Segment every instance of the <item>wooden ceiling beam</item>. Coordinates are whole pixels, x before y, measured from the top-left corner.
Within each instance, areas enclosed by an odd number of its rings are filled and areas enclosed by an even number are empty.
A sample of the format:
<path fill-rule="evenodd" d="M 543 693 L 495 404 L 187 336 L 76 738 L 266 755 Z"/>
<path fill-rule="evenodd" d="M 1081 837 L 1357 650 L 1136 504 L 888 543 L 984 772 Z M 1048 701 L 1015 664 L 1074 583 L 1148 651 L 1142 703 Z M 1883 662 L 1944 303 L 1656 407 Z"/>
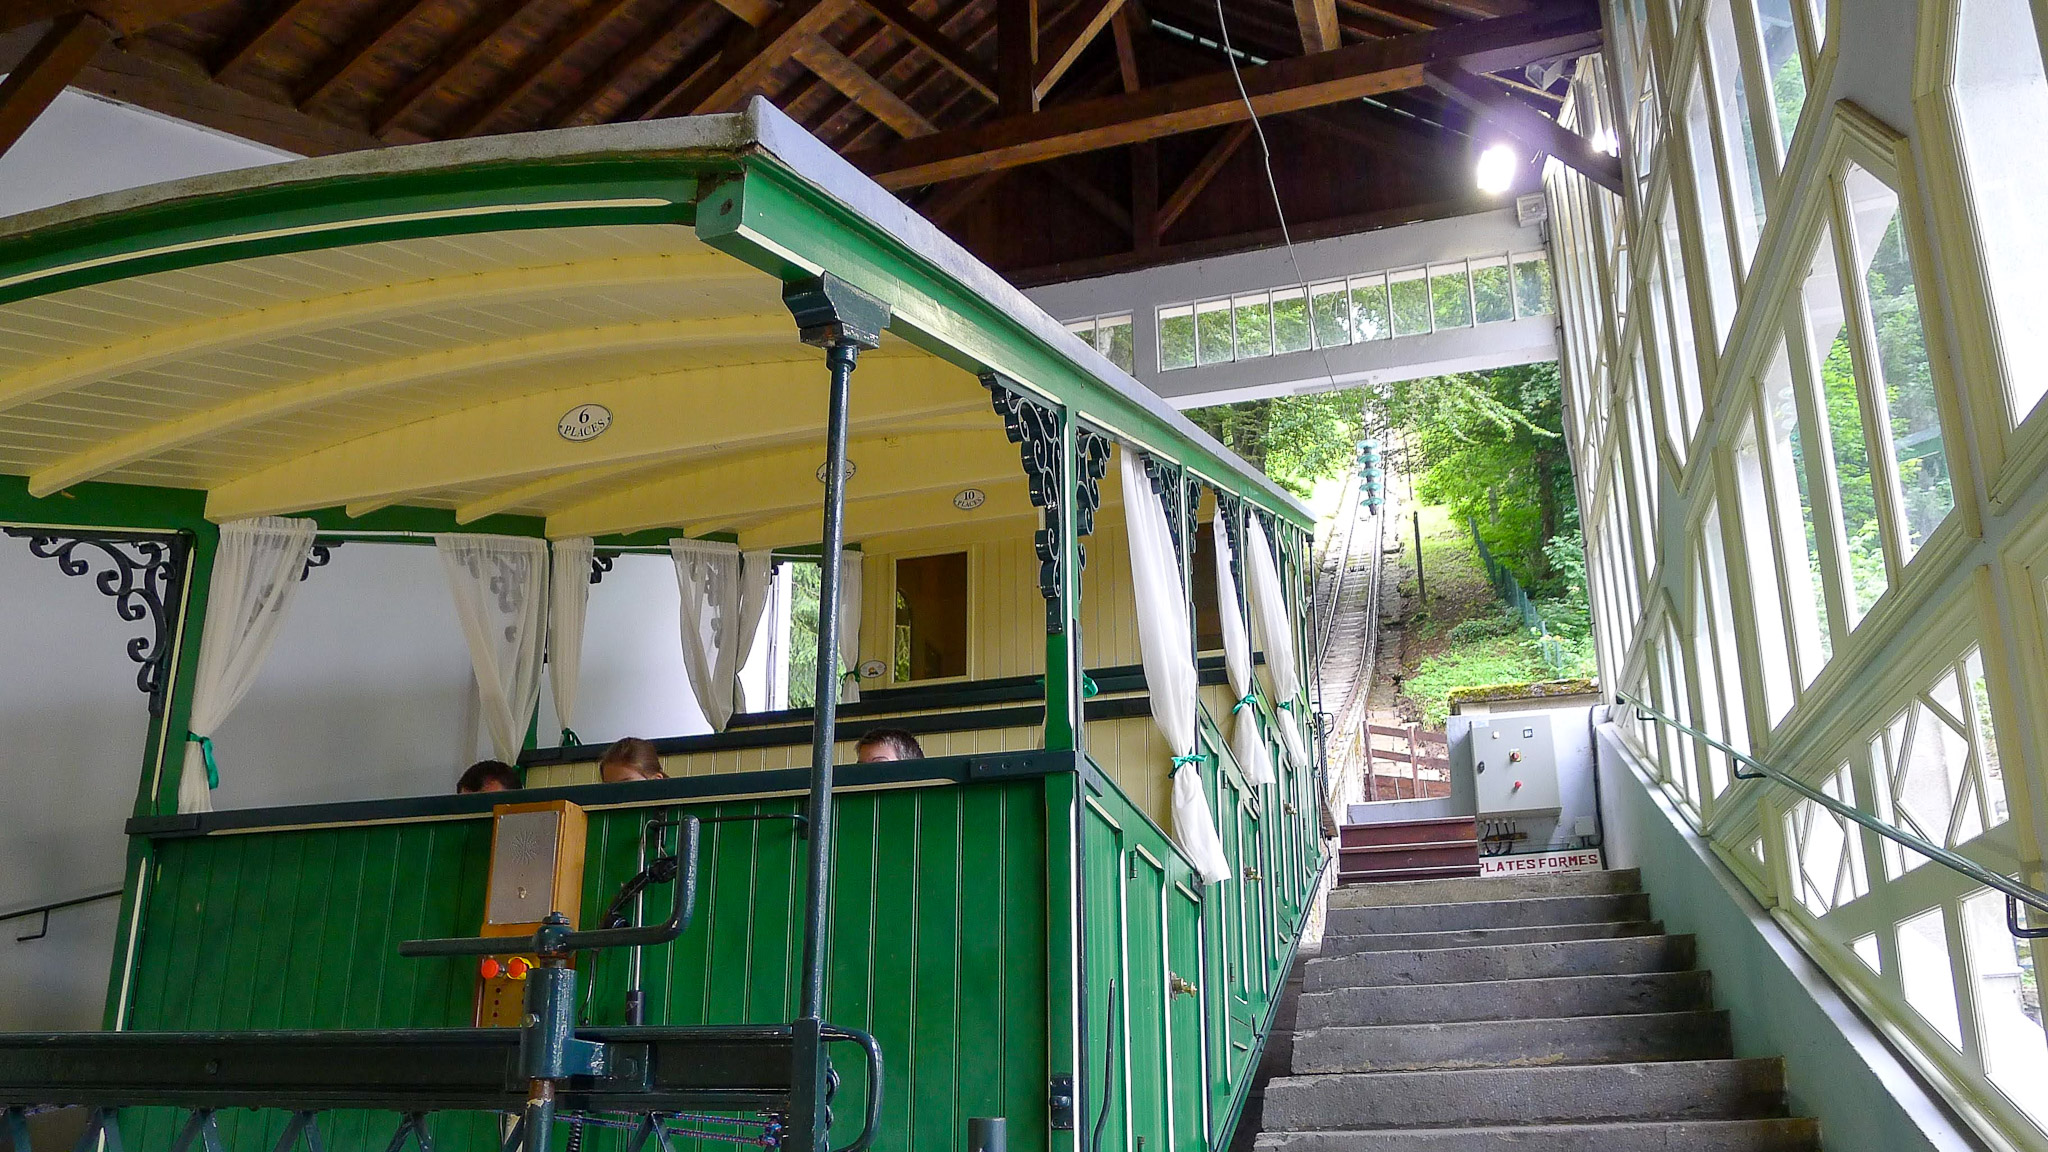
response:
<path fill-rule="evenodd" d="M 572 125 L 590 111 L 604 96 L 621 86 L 629 76 L 649 58 L 669 49 L 708 15 L 715 23 L 706 43 L 716 43 L 715 27 L 726 22 L 714 13 L 728 10 L 713 0 L 687 0 L 650 16 L 639 31 L 597 68 L 593 68 L 577 88 L 557 104 L 546 119 L 548 128 Z M 710 61 L 706 54 L 691 73 L 671 78 L 673 71 L 650 88 L 661 87 L 661 95 L 665 95 Z M 636 119 L 637 115 L 621 115 L 619 119 Z M 630 108 L 636 101 L 629 101 L 623 108 Z"/>
<path fill-rule="evenodd" d="M 929 67 L 921 70 L 904 91 L 906 98 L 917 100 L 934 109 L 930 118 L 942 125 L 955 118 L 956 111 L 963 115 L 981 115 L 984 96 L 964 84 L 945 85 L 951 73 L 939 67 Z M 951 29 L 957 20 L 977 19 L 973 25 L 963 30 L 955 29 L 951 33 L 964 50 L 972 54 L 977 53 L 996 36 L 997 16 L 991 11 L 976 18 L 977 5 L 969 3 L 961 5 L 941 26 Z M 873 139 L 879 133 L 865 130 L 831 141 L 836 149 L 844 153 L 887 142 Z"/>
<path fill-rule="evenodd" d="M 1033 100 L 1041 104 L 1050 91 L 1068 72 L 1121 9 L 1123 0 L 1081 0 L 1042 37 L 1040 61 L 1033 87 Z"/>
<path fill-rule="evenodd" d="M 619 122 L 647 119 L 680 95 L 684 88 L 718 63 L 724 52 L 726 42 L 721 30 L 714 30 L 678 57 L 658 79 L 648 85 L 611 118 Z M 702 4 L 723 10 L 711 0 L 701 0 Z"/>
<path fill-rule="evenodd" d="M 948 183 L 918 205 L 918 211 L 934 224 L 943 227 L 962 211 L 985 195 L 993 186 L 1009 176 L 1015 169 L 995 169 L 967 179 Z"/>
<path fill-rule="evenodd" d="M 304 110 L 328 96 L 347 76 L 349 72 L 382 47 L 431 0 L 391 0 L 365 22 L 342 48 L 327 55 L 311 73 L 293 85 L 292 100 L 295 107 Z"/>
<path fill-rule="evenodd" d="M 1349 13 L 1355 14 L 1405 32 L 1424 32 L 1457 23 L 1430 9 L 1400 0 L 1335 0 Z"/>
<path fill-rule="evenodd" d="M 813 34 L 797 40 L 793 54 L 798 61 L 871 115 L 905 138 L 931 134 L 938 130 L 935 125 L 868 71 Z"/>
<path fill-rule="evenodd" d="M 1248 121 L 1231 126 L 1209 149 L 1161 206 L 1155 225 L 1155 237 L 1163 237 L 1209 185 L 1228 162 L 1253 134 L 1253 127 Z"/>
<path fill-rule="evenodd" d="M 848 158 L 888 188 L 901 188 L 959 178 L 993 167 L 1007 167 L 1245 121 L 1251 113 L 1230 73 L 1218 73 L 941 133 L 866 151 Z M 1498 19 L 1375 41 L 1242 70 L 1244 90 L 1259 115 L 1272 115 L 1425 85 L 1424 67 L 1441 61 L 1461 61 L 1469 70 L 1488 71 L 1561 55 L 1598 50 L 1601 40 L 1599 13 L 1590 7 Z"/>
<path fill-rule="evenodd" d="M 1595 150 L 1590 141 L 1454 63 L 1431 65 L 1426 77 L 1430 87 L 1528 146 L 1551 156 L 1618 196 L 1624 194 L 1625 186 L 1619 157 Z"/>
<path fill-rule="evenodd" d="M 1127 2 L 1119 8 L 1111 24 L 1121 81 L 1125 92 L 1136 92 L 1143 86 L 1143 78 L 1137 51 L 1137 36 L 1134 28 L 1133 5 Z"/>
<path fill-rule="evenodd" d="M 739 30 L 729 39 L 716 64 L 704 74 L 685 83 L 683 87 L 651 110 L 648 118 L 720 112 L 734 106 L 772 69 L 788 58 L 800 39 L 820 32 L 843 12 L 846 0 L 787 0 L 769 22 L 757 28 Z"/>
<path fill-rule="evenodd" d="M 240 25 L 226 45 L 216 52 L 208 64 L 209 75 L 219 80 L 246 64 L 265 40 L 279 30 L 293 23 L 301 12 L 311 6 L 314 0 L 276 0 L 266 17 Z"/>
<path fill-rule="evenodd" d="M 1527 11 L 1534 6 L 1530 0 L 1416 0 L 1423 6 L 1468 20 L 1481 20 L 1516 14 Z"/>
<path fill-rule="evenodd" d="M 203 62 L 161 45 L 152 44 L 147 54 L 122 50 L 118 41 L 101 50 L 74 83 L 78 88 L 300 155 L 322 155 L 382 147 L 385 142 L 359 129 L 298 111 L 280 100 L 269 99 L 207 78 Z"/>
<path fill-rule="evenodd" d="M 628 0 L 594 0 L 554 34 L 503 83 L 495 96 L 476 105 L 469 113 L 454 120 L 439 135 L 446 139 L 477 135 L 529 94 L 550 69 L 596 33 L 624 7 Z"/>
<path fill-rule="evenodd" d="M 97 17 L 81 10 L 59 16 L 0 83 L 0 154 L 4 154 L 20 139 L 62 91 L 77 78 L 100 49 L 114 39 L 114 29 Z"/>
<path fill-rule="evenodd" d="M 1336 10 L 1335 0 L 1292 0 L 1300 30 L 1304 55 L 1330 51 L 1342 45 Z"/>
<path fill-rule="evenodd" d="M 1024 116 L 1037 110 L 1035 87 L 1039 49 L 1039 0 L 995 0 L 997 11 L 998 89 L 1000 113 L 1007 117 Z"/>
<path fill-rule="evenodd" d="M 996 73 L 934 23 L 918 15 L 902 0 L 860 0 L 861 4 L 934 59 L 939 65 L 962 81 L 973 91 L 991 101 L 998 100 Z"/>
<path fill-rule="evenodd" d="M 383 137 L 437 90 L 443 79 L 468 64 L 491 42 L 539 0 L 496 0 L 495 4 L 474 15 L 455 40 L 444 46 L 399 89 L 380 103 L 370 115 L 371 131 Z"/>
<path fill-rule="evenodd" d="M 1073 195 L 1104 220 L 1117 227 L 1119 231 L 1128 232 L 1133 226 L 1133 218 L 1130 210 L 1096 187 L 1092 180 L 1070 159 L 1053 162 L 1048 169 L 1061 173 L 1058 186 Z"/>

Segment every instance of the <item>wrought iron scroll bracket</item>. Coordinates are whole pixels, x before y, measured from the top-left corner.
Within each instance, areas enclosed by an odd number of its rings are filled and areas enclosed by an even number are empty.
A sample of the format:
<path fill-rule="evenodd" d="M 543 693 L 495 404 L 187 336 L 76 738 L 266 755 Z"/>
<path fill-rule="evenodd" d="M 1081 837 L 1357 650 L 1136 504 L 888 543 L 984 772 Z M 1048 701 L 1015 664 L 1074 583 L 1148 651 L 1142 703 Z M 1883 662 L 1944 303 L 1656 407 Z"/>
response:
<path fill-rule="evenodd" d="M 301 582 L 305 581 L 314 569 L 327 566 L 331 562 L 333 550 L 342 546 L 343 541 L 331 540 L 324 543 L 316 543 L 310 549 L 299 578 Z"/>
<path fill-rule="evenodd" d="M 188 571 L 192 537 L 187 533 L 138 533 L 74 531 L 8 527 L 5 535 L 26 539 L 33 556 L 56 560 L 63 575 L 75 577 L 93 572 L 95 557 L 79 554 L 83 548 L 98 552 L 109 565 L 94 578 L 97 588 L 115 601 L 117 615 L 124 621 L 144 624 L 145 633 L 130 640 L 125 648 L 130 659 L 141 666 L 136 677 L 137 688 L 148 696 L 151 715 L 161 715 L 169 677 L 171 645 L 171 607 L 180 600 Z"/>
<path fill-rule="evenodd" d="M 614 569 L 616 560 L 616 554 L 605 552 L 594 552 L 591 561 L 591 569 L 588 582 L 593 585 L 601 583 L 603 576 Z"/>
<path fill-rule="evenodd" d="M 1061 493 L 1063 414 L 1013 388 L 994 373 L 982 374 L 981 381 L 990 392 L 994 410 L 1003 420 L 1007 439 L 1019 447 L 1031 503 L 1041 511 L 1042 522 L 1033 540 L 1039 564 L 1038 588 L 1047 605 L 1046 629 L 1050 635 L 1064 632 L 1065 614 L 1061 595 L 1063 562 L 1060 545 L 1062 520 L 1068 511 Z"/>

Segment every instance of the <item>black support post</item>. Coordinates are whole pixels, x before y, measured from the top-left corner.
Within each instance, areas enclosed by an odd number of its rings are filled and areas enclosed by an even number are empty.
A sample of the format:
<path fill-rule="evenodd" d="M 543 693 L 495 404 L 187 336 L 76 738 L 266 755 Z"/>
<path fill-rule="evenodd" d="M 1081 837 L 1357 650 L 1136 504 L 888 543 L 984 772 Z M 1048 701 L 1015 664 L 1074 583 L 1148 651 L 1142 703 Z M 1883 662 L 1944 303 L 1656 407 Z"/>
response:
<path fill-rule="evenodd" d="M 839 682 L 839 565 L 844 543 L 844 489 L 851 379 L 859 351 L 876 348 L 890 315 L 887 305 L 828 274 L 785 286 L 783 298 L 799 325 L 803 342 L 826 349 L 829 384 L 816 678 L 817 682 L 811 785 L 808 802 L 805 931 L 799 1018 L 795 1023 L 794 1079 L 790 1122 L 793 1147 L 822 1152 L 829 1147 L 830 1113 L 826 1103 L 828 1070 L 820 1034 L 825 1011 L 824 990 L 827 956 L 833 776 Z"/>

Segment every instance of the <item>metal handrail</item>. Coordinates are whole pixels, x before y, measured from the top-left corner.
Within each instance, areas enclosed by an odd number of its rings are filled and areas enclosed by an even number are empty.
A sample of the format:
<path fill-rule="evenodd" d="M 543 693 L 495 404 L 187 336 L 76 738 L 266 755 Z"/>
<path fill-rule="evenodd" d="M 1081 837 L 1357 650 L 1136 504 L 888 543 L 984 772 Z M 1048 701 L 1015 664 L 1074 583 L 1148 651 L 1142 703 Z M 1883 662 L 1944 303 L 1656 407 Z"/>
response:
<path fill-rule="evenodd" d="M 1819 790 L 1695 728 L 1665 714 L 1634 696 L 1618 691 L 1617 698 L 1639 712 L 1701 740 L 1734 758 L 1731 774 L 1739 780 L 1767 779 L 1786 787 L 1834 813 L 1893 842 L 1999 892 L 2005 895 L 2008 929 L 2015 938 L 2030 940 L 2048 938 L 2048 927 L 2032 928 L 2021 925 L 2019 907 L 2022 901 L 2040 913 L 2048 914 L 2048 894 L 2002 875 L 1963 856 L 1895 826 Z M 1747 764 L 1755 770 L 1745 773 L 1740 766 Z"/>
<path fill-rule="evenodd" d="M 125 888 L 116 888 L 110 890 L 0 913 L 0 923 L 40 914 L 43 918 L 41 926 L 37 932 L 17 937 L 17 942 L 28 942 L 43 938 L 48 932 L 50 912 L 119 897 L 124 894 Z"/>

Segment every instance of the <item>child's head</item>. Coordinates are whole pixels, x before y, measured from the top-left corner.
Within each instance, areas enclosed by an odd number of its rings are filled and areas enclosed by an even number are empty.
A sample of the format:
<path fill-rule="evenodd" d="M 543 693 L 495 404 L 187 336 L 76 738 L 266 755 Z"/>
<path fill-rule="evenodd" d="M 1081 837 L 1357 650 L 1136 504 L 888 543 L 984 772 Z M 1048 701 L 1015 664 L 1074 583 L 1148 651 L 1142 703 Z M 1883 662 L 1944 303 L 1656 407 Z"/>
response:
<path fill-rule="evenodd" d="M 601 780 L 606 783 L 625 782 L 666 778 L 656 749 L 650 741 L 635 737 L 624 737 L 613 743 L 600 758 L 599 767 Z"/>

